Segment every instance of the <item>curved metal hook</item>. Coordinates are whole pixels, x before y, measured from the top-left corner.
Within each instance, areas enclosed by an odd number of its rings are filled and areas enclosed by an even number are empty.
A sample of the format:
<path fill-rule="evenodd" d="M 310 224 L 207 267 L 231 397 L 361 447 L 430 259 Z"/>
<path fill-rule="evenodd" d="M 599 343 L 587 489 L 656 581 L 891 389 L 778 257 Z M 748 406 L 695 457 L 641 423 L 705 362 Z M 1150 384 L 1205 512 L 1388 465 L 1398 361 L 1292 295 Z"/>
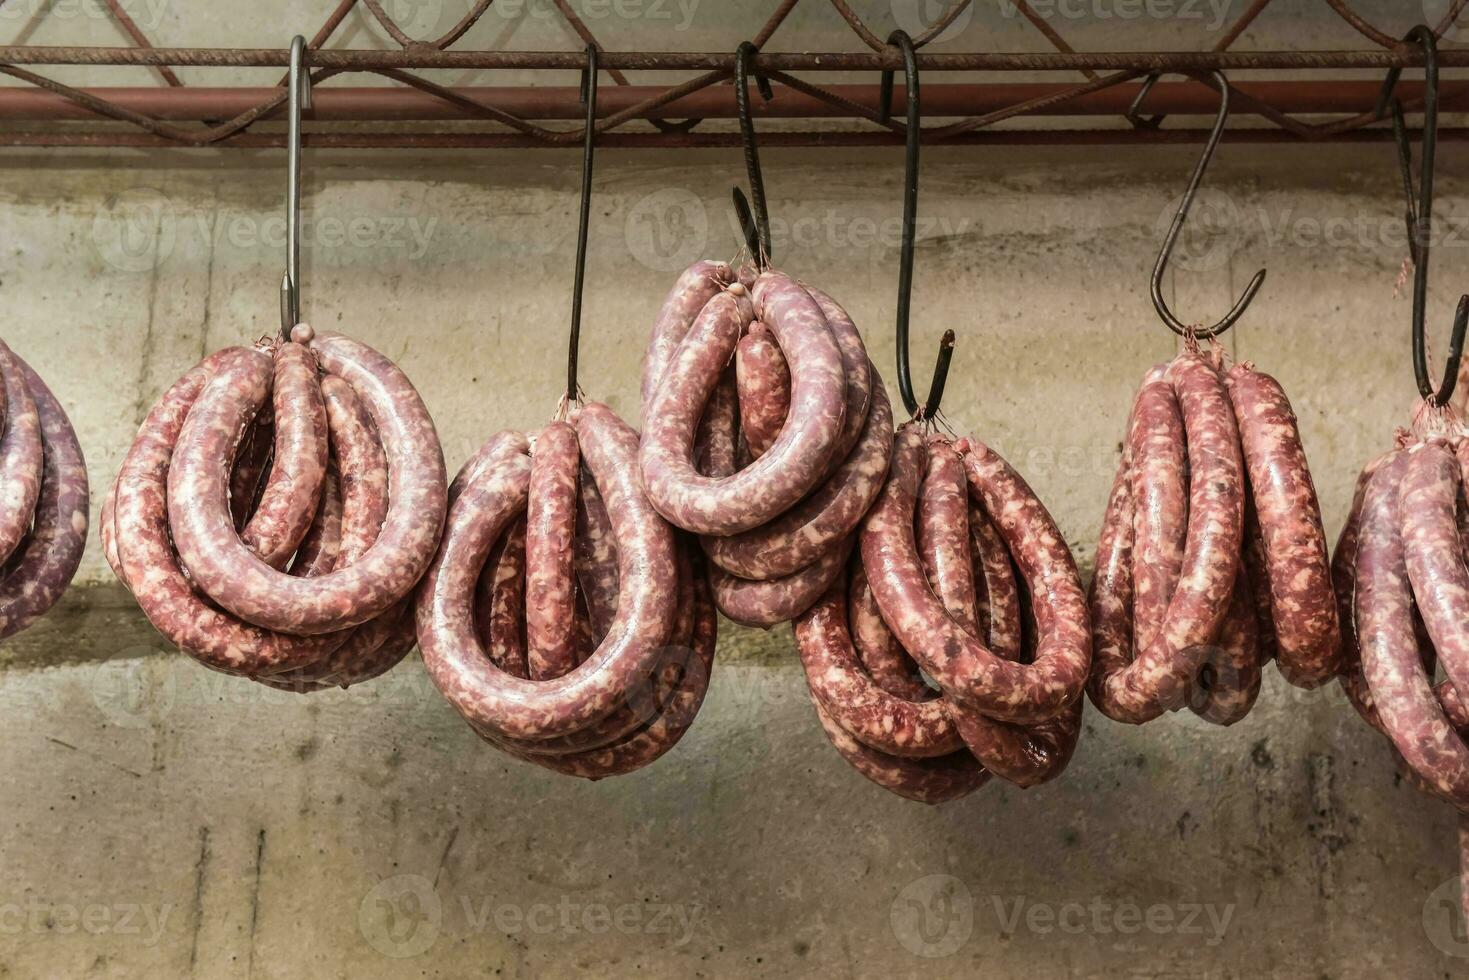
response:
<path fill-rule="evenodd" d="M 598 49 L 594 43 L 588 43 L 586 50 L 587 63 L 582 72 L 580 98 L 586 108 L 578 237 L 575 264 L 568 357 L 566 402 L 578 399 L 579 388 L 577 378 L 585 267 L 589 228 L 595 138 L 596 134 L 596 103 L 598 79 Z"/>
<path fill-rule="evenodd" d="M 1404 36 L 1403 42 L 1416 42 L 1424 52 L 1425 78 L 1422 137 L 1423 143 L 1417 194 L 1415 199 L 1412 172 L 1412 152 L 1405 125 L 1400 101 L 1393 96 L 1390 103 L 1406 202 L 1406 219 L 1411 260 L 1414 266 L 1413 300 L 1411 334 L 1414 373 L 1420 394 L 1433 406 L 1442 407 L 1450 401 L 1457 385 L 1469 321 L 1469 294 L 1461 296 L 1453 322 L 1447 359 L 1441 382 L 1436 389 L 1428 373 L 1426 342 L 1426 309 L 1427 285 L 1432 239 L 1432 206 L 1437 137 L 1438 69 L 1435 37 L 1427 25 L 1417 25 Z M 1401 68 L 1392 68 L 1385 78 L 1376 110 L 1379 119 L 1384 115 L 1401 72 Z"/>
<path fill-rule="evenodd" d="M 954 345 L 954 331 L 946 331 L 941 342 L 928 397 L 921 407 L 917 401 L 912 383 L 909 347 L 909 330 L 915 242 L 921 124 L 919 80 L 915 47 L 907 32 L 896 30 L 888 37 L 887 44 L 900 48 L 904 64 L 906 104 L 904 198 L 896 320 L 897 378 L 901 398 L 910 416 L 916 419 L 930 419 L 937 414 L 942 398 Z M 893 70 L 883 70 L 880 80 L 879 113 L 884 122 L 891 114 L 894 74 Z"/>
<path fill-rule="evenodd" d="M 751 198 L 754 203 L 753 213 L 749 202 L 737 186 L 733 191 L 733 199 L 752 258 L 758 268 L 762 269 L 768 266 L 770 258 L 770 232 L 768 212 L 754 126 L 749 103 L 748 84 L 752 60 L 759 50 L 753 42 L 745 41 L 738 46 L 734 80 L 737 109 Z M 773 89 L 768 79 L 758 73 L 754 79 L 764 101 L 773 100 Z"/>
<path fill-rule="evenodd" d="M 1172 313 L 1163 297 L 1162 284 L 1171 254 L 1196 196 L 1204 175 L 1221 140 L 1229 113 L 1230 90 L 1228 80 L 1220 70 L 1209 73 L 1220 93 L 1220 103 L 1216 118 L 1203 152 L 1194 170 L 1166 236 L 1152 272 L 1150 292 L 1155 309 L 1166 325 L 1176 334 L 1207 339 L 1217 337 L 1229 329 L 1241 318 L 1264 282 L 1267 270 L 1261 269 L 1255 274 L 1235 304 L 1224 317 L 1211 326 L 1191 328 Z M 1138 120 L 1140 106 L 1159 77 L 1156 73 L 1147 78 L 1127 113 L 1129 119 Z M 1190 76 L 1202 81 L 1202 77 Z"/>
<path fill-rule="evenodd" d="M 287 264 L 281 286 L 281 337 L 288 340 L 292 329 L 300 321 L 300 212 L 301 184 L 300 172 L 302 111 L 311 107 L 310 77 L 305 69 L 306 39 L 298 34 L 291 41 L 289 62 L 288 117 L 288 186 L 286 232 L 287 236 Z"/>

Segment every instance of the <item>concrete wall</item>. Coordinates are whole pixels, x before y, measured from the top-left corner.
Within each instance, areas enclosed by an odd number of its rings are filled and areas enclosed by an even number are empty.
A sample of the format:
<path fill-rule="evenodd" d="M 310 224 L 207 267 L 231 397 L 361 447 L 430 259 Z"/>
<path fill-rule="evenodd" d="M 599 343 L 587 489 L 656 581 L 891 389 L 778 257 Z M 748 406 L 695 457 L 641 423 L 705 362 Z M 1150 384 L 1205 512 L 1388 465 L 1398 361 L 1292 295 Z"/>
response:
<path fill-rule="evenodd" d="M 1214 730 L 1189 716 L 1134 729 L 1089 714 L 1075 760 L 1062 779 L 1023 793 L 1007 785 L 935 810 L 899 801 L 850 771 L 822 737 L 804 692 L 788 629 L 721 631 L 719 665 L 698 724 L 676 752 L 638 775 L 597 784 L 566 781 L 487 750 L 431 687 L 416 659 L 361 690 L 297 698 L 217 675 L 166 649 L 112 579 L 96 547 L 54 614 L 0 651 L 0 977 L 528 976 L 581 968 L 627 976 L 1462 976 L 1469 944 L 1449 913 L 1454 895 L 1454 816 L 1395 775 L 1392 753 L 1335 692 L 1289 690 L 1272 670 L 1258 708 L 1231 730 Z M 915 358 L 925 372 L 935 339 L 946 327 L 960 334 L 946 409 L 947 421 L 1002 448 L 1052 508 L 1087 574 L 1132 385 L 1176 345 L 1147 302 L 1147 273 L 1190 166 L 1193 149 L 925 151 L 915 289 Z M 80 431 L 94 481 L 94 505 L 159 391 L 206 352 L 276 329 L 284 168 L 278 153 L 0 156 L 0 298 L 8 315 L 3 335 L 50 380 Z M 493 430 L 538 424 L 554 410 L 563 370 L 577 186 L 571 153 L 317 155 L 308 161 L 304 311 L 317 326 L 349 331 L 400 360 L 432 408 L 452 468 Z M 1263 264 L 1270 278 L 1246 321 L 1226 339 L 1237 356 L 1277 374 L 1294 398 L 1330 527 L 1343 518 L 1356 468 L 1404 421 L 1414 393 L 1407 345 L 1408 304 L 1393 294 L 1405 250 L 1398 187 L 1389 147 L 1224 147 L 1169 285 L 1170 302 L 1187 319 L 1214 318 Z M 603 153 L 598 158 L 587 290 L 582 383 L 590 395 L 635 415 L 637 363 L 651 315 L 682 264 L 699 255 L 732 255 L 728 187 L 741 176 L 737 152 Z M 777 259 L 853 312 L 880 367 L 891 366 L 901 156 L 895 151 L 765 153 Z M 1439 345 L 1468 268 L 1469 167 L 1447 147 L 1439 166 L 1441 228 L 1429 322 Z M 154 35 L 163 42 L 274 44 L 287 4 L 268 3 L 211 26 L 168 4 Z M 1278 3 L 1263 23 L 1295 45 L 1345 48 L 1362 42 L 1307 4 Z M 732 18 L 758 24 L 754 2 L 706 10 L 674 47 L 729 48 Z M 788 47 L 830 43 L 833 12 L 803 9 L 783 36 Z M 34 42 L 114 43 L 106 23 L 74 21 L 65 32 L 43 23 Z M 1038 48 L 1012 23 L 974 22 L 998 47 Z M 1200 46 L 1188 25 L 1157 23 L 1152 47 Z M 1116 41 L 1126 24 L 1083 23 L 1078 43 Z M 532 25 L 506 43 L 565 46 L 553 28 Z M 1395 4 L 1361 4 L 1395 32 L 1408 25 Z M 641 24 L 607 23 L 609 45 L 630 47 Z M 991 42 L 971 32 L 951 42 L 958 51 Z"/>

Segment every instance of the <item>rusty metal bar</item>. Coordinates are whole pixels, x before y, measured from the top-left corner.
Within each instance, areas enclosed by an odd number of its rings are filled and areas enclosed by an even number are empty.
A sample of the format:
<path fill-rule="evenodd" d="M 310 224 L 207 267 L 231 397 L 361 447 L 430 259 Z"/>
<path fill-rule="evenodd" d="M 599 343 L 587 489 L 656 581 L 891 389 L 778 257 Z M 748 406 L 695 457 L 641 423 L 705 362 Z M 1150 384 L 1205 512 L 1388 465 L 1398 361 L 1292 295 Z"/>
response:
<path fill-rule="evenodd" d="M 1423 66 L 1422 53 L 1415 48 L 1399 46 L 1390 50 L 1285 51 L 919 53 L 919 64 L 922 71 L 1014 71 L 1139 70 L 1149 72 L 1182 72 L 1311 69 L 1382 69 Z M 155 48 L 43 46 L 0 46 L 0 63 L 15 65 L 90 65 L 208 67 L 285 67 L 289 58 L 284 48 Z M 404 50 L 317 50 L 310 53 L 311 68 L 342 71 L 384 69 L 580 69 L 585 63 L 584 53 L 442 50 L 418 46 Z M 862 71 L 901 70 L 901 58 L 895 50 L 882 52 L 760 53 L 754 59 L 753 71 Z M 653 71 L 733 71 L 733 52 L 607 52 L 601 58 L 602 69 Z M 1440 67 L 1469 67 L 1469 48 L 1439 51 Z"/>
<path fill-rule="evenodd" d="M 971 146 L 1029 146 L 1198 144 L 1206 140 L 1210 132 L 1202 129 L 1118 129 L 999 130 L 995 129 L 960 134 L 943 140 L 942 145 Z M 497 132 L 333 132 L 303 133 L 303 146 L 312 149 L 553 149 L 561 147 L 518 134 Z M 0 147 L 107 147 L 197 149 L 145 133 L 122 129 L 105 131 L 0 131 Z M 741 145 L 738 132 L 615 132 L 597 136 L 599 148 L 647 149 L 672 148 L 729 148 Z M 902 137 L 887 131 L 864 132 L 806 132 L 761 134 L 761 148 L 902 146 Z M 245 132 L 210 145 L 246 149 L 273 149 L 285 146 L 285 133 Z M 1229 130 L 1230 144 L 1270 144 L 1300 142 L 1297 138 L 1277 128 Z M 1360 129 L 1331 134 L 1325 141 L 1340 143 L 1371 143 L 1392 142 L 1390 129 Z M 1469 128 L 1439 128 L 1439 141 L 1469 141 Z"/>
<path fill-rule="evenodd" d="M 312 120 L 366 122 L 464 120 L 478 117 L 432 94 L 407 87 L 356 87 L 321 85 L 313 91 Z M 133 112 L 173 121 L 231 118 L 279 95 L 277 87 L 195 87 L 185 88 L 125 87 L 84 89 L 87 94 Z M 1278 112 L 1299 114 L 1358 113 L 1373 111 L 1380 84 L 1377 80 L 1336 79 L 1332 80 L 1241 82 L 1236 91 Z M 1061 94 L 1075 87 L 1069 83 L 932 83 L 922 89 L 922 112 L 930 118 L 987 113 Z M 466 86 L 449 89 L 457 98 L 490 106 L 523 119 L 572 120 L 584 116 L 576 87 Z M 96 119 L 95 113 L 57 94 L 32 87 L 0 87 L 0 122 Z M 1140 83 L 1127 83 L 1026 111 L 1026 115 L 1069 116 L 1118 115 L 1128 109 Z M 678 99 L 656 110 L 657 117 L 735 118 L 734 90 L 725 85 L 707 88 Z M 852 118 L 828 102 L 794 90 L 783 90 L 776 99 L 751 105 L 755 115 L 768 118 Z M 1156 84 L 1149 98 L 1149 109 L 1170 114 L 1207 114 L 1213 111 L 1210 90 L 1188 82 Z M 623 86 L 599 92 L 598 113 L 602 119 L 629 109 L 663 91 L 659 86 Z M 826 91 L 876 112 L 879 85 L 831 85 Z M 1446 106 L 1469 98 L 1469 82 L 1445 86 L 1439 97 Z M 1397 90 L 1406 102 L 1421 97 L 1422 83 L 1404 81 Z M 1243 103 L 1235 114 L 1251 114 L 1251 106 Z M 897 84 L 894 98 L 902 102 L 903 88 Z"/>

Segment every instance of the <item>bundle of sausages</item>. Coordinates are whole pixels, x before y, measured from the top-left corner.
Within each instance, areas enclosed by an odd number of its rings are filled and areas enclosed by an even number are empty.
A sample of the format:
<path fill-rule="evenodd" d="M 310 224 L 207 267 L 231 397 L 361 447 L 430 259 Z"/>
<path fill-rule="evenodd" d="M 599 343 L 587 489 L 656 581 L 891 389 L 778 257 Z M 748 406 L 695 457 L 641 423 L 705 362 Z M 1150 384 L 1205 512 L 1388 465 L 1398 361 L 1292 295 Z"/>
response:
<path fill-rule="evenodd" d="M 400 369 L 376 350 L 340 334 L 316 334 L 305 324 L 294 327 L 290 341 L 226 348 L 204 359 L 163 394 L 145 419 L 104 503 L 101 534 L 108 561 L 158 631 L 207 667 L 252 678 L 273 687 L 304 692 L 369 680 L 397 664 L 415 643 L 411 591 L 428 567 L 442 528 L 446 504 L 445 468 L 434 426 L 418 393 Z"/>
<path fill-rule="evenodd" d="M 78 567 L 85 546 L 88 518 L 88 481 L 80 445 L 65 411 L 41 378 L 5 344 L 0 341 L 0 567 L 0 640 L 23 630 L 52 607 L 69 585 Z"/>
<path fill-rule="evenodd" d="M 702 536 L 716 605 L 729 619 L 767 628 L 805 612 L 839 576 L 853 546 L 853 532 L 881 488 L 891 450 L 892 412 L 883 384 L 851 319 L 829 296 L 778 271 L 743 269 L 738 278 L 727 263 L 703 261 L 684 271 L 655 320 L 643 370 L 644 435 L 639 458 L 645 487 L 655 509 L 675 526 Z"/>
<path fill-rule="evenodd" d="M 1097 707 L 1114 720 L 1139 724 L 1186 705 L 1205 720 L 1228 726 L 1246 715 L 1259 693 L 1262 666 L 1273 656 L 1287 681 L 1312 688 L 1335 676 L 1340 659 L 1340 639 L 1318 502 L 1288 399 L 1276 381 L 1244 362 L 1227 369 L 1220 348 L 1202 352 L 1192 343 L 1176 360 L 1150 370 L 1134 399 L 1121 461 L 1106 510 L 1090 597 L 1096 659 L 1088 693 Z"/>
<path fill-rule="evenodd" d="M 1461 871 L 1469 872 L 1469 660 L 1469 499 L 1469 442 L 1460 426 L 1450 425 L 1419 435 L 1400 430 L 1393 450 L 1371 461 L 1359 476 L 1350 514 L 1339 538 L 1332 569 L 1344 635 L 1342 685 L 1364 720 L 1389 737 L 1406 766 L 1409 779 L 1426 792 L 1450 802 L 1461 814 Z M 1447 678 L 1435 684 L 1434 677 L 1440 663 Z M 1469 907 L 1469 888 L 1464 889 L 1465 904 Z"/>
<path fill-rule="evenodd" d="M 439 552 L 420 589 L 416 614 L 422 655 L 435 685 L 482 738 L 511 755 L 564 774 L 594 779 L 631 772 L 656 760 L 680 741 L 703 703 L 714 652 L 717 620 L 696 550 L 653 510 L 638 481 L 638 434 L 603 404 L 588 403 L 530 438 L 510 430 L 492 437 L 460 471 L 450 489 L 450 512 Z"/>
<path fill-rule="evenodd" d="M 896 435 L 890 470 L 877 502 L 862 523 L 860 552 L 851 565 L 849 582 L 836 582 L 795 625 L 800 653 L 816 711 L 830 741 L 857 771 L 900 796 L 928 803 L 942 803 L 974 791 L 993 774 L 1026 788 L 1056 777 L 1069 764 L 1079 732 L 1092 651 L 1085 599 L 1072 556 L 1052 518 L 1019 474 L 993 450 L 977 441 L 925 436 L 919 423 L 908 423 Z M 939 690 L 925 683 L 920 668 Z"/>

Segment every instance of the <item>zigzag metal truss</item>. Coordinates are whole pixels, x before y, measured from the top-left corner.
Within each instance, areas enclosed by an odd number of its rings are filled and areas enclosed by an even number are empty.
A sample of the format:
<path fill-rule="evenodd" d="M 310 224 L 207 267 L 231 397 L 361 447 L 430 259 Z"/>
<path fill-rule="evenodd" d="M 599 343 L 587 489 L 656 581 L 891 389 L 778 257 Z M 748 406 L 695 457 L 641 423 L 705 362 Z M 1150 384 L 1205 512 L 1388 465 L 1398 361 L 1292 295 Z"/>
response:
<path fill-rule="evenodd" d="M 1165 114 L 1212 113 L 1217 95 L 1197 77 L 1214 70 L 1390 68 L 1421 65 L 1421 54 L 1365 20 L 1343 0 L 1321 1 L 1375 47 L 1356 51 L 1234 51 L 1232 47 L 1273 0 L 1253 0 L 1207 52 L 1078 52 L 1028 0 L 1007 0 L 1055 49 L 1044 53 L 921 53 L 923 71 L 1081 73 L 1081 82 L 936 82 L 923 88 L 924 115 L 945 120 L 922 131 L 925 143 L 1038 143 L 1179 142 L 1201 140 L 1204 130 L 1166 128 L 1125 115 L 1143 77 L 1154 72 L 1180 73 L 1190 80 L 1157 85 L 1149 96 L 1149 111 Z M 521 86 L 447 87 L 418 74 L 432 68 L 564 70 L 584 67 L 585 52 L 470 51 L 454 47 L 495 2 L 479 0 L 445 34 L 426 40 L 409 37 L 376 0 L 341 0 L 308 42 L 312 82 L 367 73 L 395 84 L 372 87 L 320 86 L 304 142 L 317 147 L 421 147 L 580 146 L 584 130 L 548 128 L 544 121 L 582 118 L 575 87 Z M 27 84 L 0 88 L 0 146 L 280 146 L 284 134 L 259 125 L 281 112 L 286 88 L 190 88 L 173 67 L 285 67 L 288 49 L 155 48 L 119 0 L 102 0 L 131 47 L 0 46 L 0 72 Z M 733 52 L 722 54 L 605 50 L 568 0 L 551 0 L 582 43 L 597 45 L 601 68 L 615 85 L 599 96 L 599 146 L 721 146 L 738 144 L 737 132 L 705 126 L 705 120 L 733 117 Z M 774 100 L 753 100 L 760 117 L 827 121 L 823 128 L 783 126 L 760 137 L 764 145 L 853 145 L 902 143 L 904 124 L 879 112 L 878 84 L 817 85 L 810 74 L 901 68 L 899 56 L 842 0 L 828 0 L 866 51 L 760 54 L 753 69 L 777 87 Z M 1258 123 L 1231 131 L 1231 139 L 1262 141 L 1372 140 L 1391 136 L 1374 122 L 1377 81 L 1339 78 L 1234 82 L 1236 113 Z M 45 65 L 149 65 L 158 75 L 156 88 L 76 88 L 32 70 Z M 327 47 L 340 24 L 355 9 L 364 8 L 398 46 L 397 50 L 346 50 Z M 1072 128 L 997 128 L 997 124 L 1032 116 L 1102 119 L 1104 123 Z M 781 0 L 750 39 L 762 49 L 801 0 Z M 914 41 L 919 48 L 941 35 L 974 1 L 957 0 Z M 627 71 L 674 72 L 687 77 L 667 86 L 632 85 Z M 1449 112 L 1469 99 L 1469 83 L 1446 79 L 1439 100 Z M 1439 36 L 1456 23 L 1469 0 L 1452 0 L 1434 31 Z M 1438 54 L 1444 68 L 1469 66 L 1469 50 L 1447 49 Z M 1406 112 L 1419 108 L 1422 88 L 1406 81 L 1399 89 Z M 1445 127 L 1444 139 L 1469 133 Z"/>

